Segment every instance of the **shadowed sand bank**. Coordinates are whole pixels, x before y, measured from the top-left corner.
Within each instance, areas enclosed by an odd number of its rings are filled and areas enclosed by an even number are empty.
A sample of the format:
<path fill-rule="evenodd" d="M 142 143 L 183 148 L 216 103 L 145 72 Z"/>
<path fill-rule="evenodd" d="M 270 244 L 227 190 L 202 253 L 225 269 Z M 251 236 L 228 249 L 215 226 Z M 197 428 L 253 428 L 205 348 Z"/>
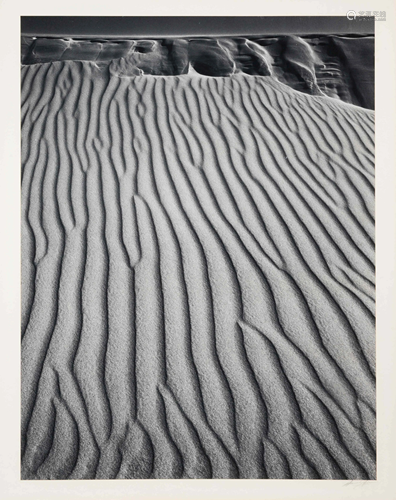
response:
<path fill-rule="evenodd" d="M 332 99 L 299 93 L 269 77 L 238 74 L 231 77 L 179 76 L 120 76 L 119 65 L 100 68 L 92 62 L 59 62 L 22 67 L 22 477 L 43 479 L 120 478 L 278 478 L 375 479 L 374 112 Z"/>

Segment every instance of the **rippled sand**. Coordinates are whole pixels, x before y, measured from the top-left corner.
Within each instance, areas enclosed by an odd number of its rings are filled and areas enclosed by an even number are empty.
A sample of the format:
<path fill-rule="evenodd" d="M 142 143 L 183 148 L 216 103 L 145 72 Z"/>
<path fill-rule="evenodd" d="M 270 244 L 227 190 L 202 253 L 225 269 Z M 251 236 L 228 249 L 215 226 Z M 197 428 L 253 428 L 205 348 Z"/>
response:
<path fill-rule="evenodd" d="M 214 78 L 189 74 L 177 76 L 126 76 L 91 62 L 57 62 L 22 67 L 22 477 L 43 479 L 120 478 L 272 478 L 375 479 L 374 112 L 338 100 L 300 93 L 268 76 L 237 75 Z"/>

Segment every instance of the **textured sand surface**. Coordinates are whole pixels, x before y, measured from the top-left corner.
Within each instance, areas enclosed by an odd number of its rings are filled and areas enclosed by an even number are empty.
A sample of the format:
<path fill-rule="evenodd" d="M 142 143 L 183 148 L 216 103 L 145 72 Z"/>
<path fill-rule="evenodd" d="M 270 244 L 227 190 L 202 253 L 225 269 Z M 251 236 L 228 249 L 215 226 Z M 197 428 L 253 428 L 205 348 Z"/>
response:
<path fill-rule="evenodd" d="M 114 66 L 101 69 L 93 62 L 59 62 L 22 67 L 22 477 L 39 479 L 122 478 L 276 478 L 375 479 L 374 112 L 328 98 L 302 94 L 269 77 L 241 75 L 214 78 L 188 75 L 120 77 Z"/>

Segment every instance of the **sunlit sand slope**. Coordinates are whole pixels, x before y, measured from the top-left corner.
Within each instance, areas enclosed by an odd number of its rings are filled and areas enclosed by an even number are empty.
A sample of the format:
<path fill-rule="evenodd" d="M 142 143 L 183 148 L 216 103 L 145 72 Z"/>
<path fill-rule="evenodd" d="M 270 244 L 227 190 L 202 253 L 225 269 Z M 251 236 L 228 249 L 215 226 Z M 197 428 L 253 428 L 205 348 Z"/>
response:
<path fill-rule="evenodd" d="M 240 75 L 214 78 L 188 75 L 119 77 L 112 66 L 101 70 L 92 62 L 56 62 L 22 67 L 22 477 L 43 479 L 116 478 L 280 478 L 375 479 L 374 181 L 374 112 L 325 97 L 304 95 L 268 77 Z"/>

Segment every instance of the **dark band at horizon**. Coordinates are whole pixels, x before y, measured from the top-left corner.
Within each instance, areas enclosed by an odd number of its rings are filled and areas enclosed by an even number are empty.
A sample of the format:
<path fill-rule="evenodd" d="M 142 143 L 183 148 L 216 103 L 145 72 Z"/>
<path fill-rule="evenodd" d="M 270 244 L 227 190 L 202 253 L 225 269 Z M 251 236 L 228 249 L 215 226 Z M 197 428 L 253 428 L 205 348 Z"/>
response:
<path fill-rule="evenodd" d="M 348 20 L 346 16 L 280 16 L 274 17 L 252 16 L 248 17 L 198 16 L 160 16 L 152 17 L 148 16 L 122 17 L 80 16 L 21 16 L 21 34 L 28 36 L 71 37 L 115 37 L 119 38 L 130 37 L 174 37 L 193 36 L 270 35 L 293 34 L 299 35 L 330 34 L 374 34 L 374 18 L 362 21 Z"/>

